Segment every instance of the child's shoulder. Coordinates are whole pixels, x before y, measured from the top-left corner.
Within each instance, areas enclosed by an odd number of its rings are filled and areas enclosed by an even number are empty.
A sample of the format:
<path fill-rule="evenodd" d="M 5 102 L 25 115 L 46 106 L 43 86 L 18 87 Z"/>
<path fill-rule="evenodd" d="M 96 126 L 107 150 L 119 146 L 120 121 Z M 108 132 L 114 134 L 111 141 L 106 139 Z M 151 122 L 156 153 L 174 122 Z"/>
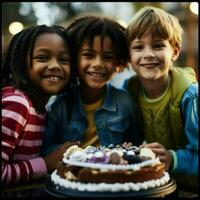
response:
<path fill-rule="evenodd" d="M 193 98 L 191 99 L 198 97 L 199 93 L 198 88 L 199 88 L 198 83 L 199 82 L 195 83 L 190 84 L 190 85 L 186 90 L 183 96 L 183 99 L 189 98 Z"/>
<path fill-rule="evenodd" d="M 127 90 L 123 88 L 118 88 L 110 84 L 108 86 L 109 90 L 108 88 L 108 96 L 109 96 L 115 100 L 116 101 L 126 100 L 125 99 L 131 100 L 131 96 L 128 90 Z"/>
<path fill-rule="evenodd" d="M 48 102 L 46 106 L 47 111 L 51 111 L 52 109 L 55 110 L 53 109 L 63 108 L 64 105 L 64 107 L 68 105 L 66 104 L 68 96 L 69 95 L 64 94 L 59 94 L 55 95 L 51 96 L 51 97 Z"/>
<path fill-rule="evenodd" d="M 128 90 L 121 88 L 116 88 L 115 86 L 111 85 L 109 85 L 109 90 L 110 92 L 106 94 L 105 102 L 109 102 L 110 105 L 111 103 L 114 107 L 114 105 L 123 110 L 124 109 L 128 111 L 128 110 L 131 111 L 134 103 L 133 97 L 132 99 L 130 92 Z"/>
<path fill-rule="evenodd" d="M 28 97 L 25 94 L 19 90 L 18 90 L 12 86 L 7 86 L 9 87 L 4 87 L 2 90 L 2 102 L 9 102 L 9 104 L 22 104 L 29 109 L 32 104 Z"/>
<path fill-rule="evenodd" d="M 132 94 L 134 94 L 134 96 L 137 96 L 138 92 L 139 89 L 141 84 L 138 76 L 136 75 L 134 75 L 130 77 L 125 80 L 122 87 L 127 90 Z"/>
<path fill-rule="evenodd" d="M 109 88 L 108 92 L 111 93 L 119 95 L 129 95 L 129 92 L 125 89 L 122 87 L 123 88 L 119 88 L 110 84 L 108 84 L 108 88 Z"/>

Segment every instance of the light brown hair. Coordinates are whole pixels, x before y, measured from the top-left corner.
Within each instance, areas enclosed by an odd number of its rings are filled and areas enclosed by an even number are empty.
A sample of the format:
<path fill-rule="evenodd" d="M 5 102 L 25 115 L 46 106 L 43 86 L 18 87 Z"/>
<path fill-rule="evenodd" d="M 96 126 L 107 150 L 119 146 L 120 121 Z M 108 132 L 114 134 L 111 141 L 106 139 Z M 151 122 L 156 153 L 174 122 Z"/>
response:
<path fill-rule="evenodd" d="M 126 36 L 127 34 L 128 45 L 136 38 L 141 38 L 142 36 L 147 30 L 152 32 L 152 37 L 156 36 L 165 39 L 169 41 L 173 48 L 177 47 L 180 48 L 181 46 L 183 29 L 181 27 L 177 18 L 177 17 L 174 16 L 163 10 L 162 9 L 150 6 L 146 6 L 139 10 L 133 17 L 128 27 L 127 26 Z"/>

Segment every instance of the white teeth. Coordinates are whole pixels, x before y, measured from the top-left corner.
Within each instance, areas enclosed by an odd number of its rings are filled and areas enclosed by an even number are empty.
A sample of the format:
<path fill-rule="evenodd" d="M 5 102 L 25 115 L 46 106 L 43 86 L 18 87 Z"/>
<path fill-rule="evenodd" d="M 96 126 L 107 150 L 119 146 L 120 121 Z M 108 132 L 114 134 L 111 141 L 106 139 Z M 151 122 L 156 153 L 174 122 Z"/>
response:
<path fill-rule="evenodd" d="M 105 75 L 101 73 L 88 72 L 90 73 L 88 74 L 96 77 L 103 77 Z"/>
<path fill-rule="evenodd" d="M 49 77 L 54 80 L 58 80 L 58 77 Z"/>
<path fill-rule="evenodd" d="M 59 78 L 54 76 L 50 76 L 49 78 L 48 76 L 48 79 L 53 80 L 55 81 L 59 79 Z"/>

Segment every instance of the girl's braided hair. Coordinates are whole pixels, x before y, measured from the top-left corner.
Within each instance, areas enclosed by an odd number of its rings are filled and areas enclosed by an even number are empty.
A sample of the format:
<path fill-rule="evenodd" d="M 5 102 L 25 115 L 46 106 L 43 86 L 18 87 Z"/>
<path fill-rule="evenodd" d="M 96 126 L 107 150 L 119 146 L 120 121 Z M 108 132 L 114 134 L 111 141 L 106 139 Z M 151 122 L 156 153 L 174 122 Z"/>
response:
<path fill-rule="evenodd" d="M 44 105 L 40 105 L 40 100 L 39 96 L 41 96 L 41 92 L 39 88 L 34 85 L 27 74 L 27 68 L 33 66 L 31 61 L 33 56 L 33 51 L 35 42 L 37 38 L 40 34 L 47 33 L 56 33 L 63 38 L 69 48 L 69 53 L 71 54 L 70 49 L 71 49 L 71 43 L 67 34 L 64 28 L 60 26 L 56 26 L 36 25 L 23 30 L 15 35 L 14 35 L 4 56 L 2 66 L 2 87 L 13 85 L 15 88 L 25 92 L 29 97 L 32 101 L 34 106 L 38 112 L 43 112 L 45 108 L 44 109 Z M 70 64 L 71 69 L 71 73 L 69 82 L 63 91 L 67 91 L 71 89 L 72 85 L 75 84 L 75 77 L 74 70 Z M 30 60 L 30 63 L 27 62 Z"/>
<path fill-rule="evenodd" d="M 111 39 L 113 45 L 113 49 L 117 59 L 118 63 L 118 65 L 122 67 L 126 67 L 127 65 L 127 61 L 129 53 L 125 34 L 125 28 L 119 24 L 119 23 L 112 19 L 107 17 L 99 16 L 87 15 L 89 16 L 85 16 L 78 18 L 71 23 L 67 28 L 67 30 L 68 34 L 74 45 L 73 50 L 73 56 L 75 59 L 73 63 L 76 67 L 77 65 L 77 54 L 84 40 L 88 40 L 89 44 L 89 47 L 92 48 L 93 43 L 94 39 L 97 35 L 101 37 L 101 46 L 103 47 L 104 38 L 107 36 Z"/>

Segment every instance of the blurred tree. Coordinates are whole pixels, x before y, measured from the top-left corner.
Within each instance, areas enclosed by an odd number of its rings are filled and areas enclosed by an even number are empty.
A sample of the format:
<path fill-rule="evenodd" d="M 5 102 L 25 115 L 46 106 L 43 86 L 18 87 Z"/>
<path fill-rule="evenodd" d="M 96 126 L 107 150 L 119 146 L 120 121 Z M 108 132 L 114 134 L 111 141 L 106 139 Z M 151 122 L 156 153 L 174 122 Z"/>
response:
<path fill-rule="evenodd" d="M 37 20 L 37 19 L 34 14 L 33 10 L 30 10 L 29 17 L 25 17 L 20 14 L 19 12 L 20 6 L 21 8 L 21 3 L 17 2 L 3 2 L 2 5 L 1 9 L 2 13 L 2 19 L 1 17 L 2 27 L 2 37 L 4 46 L 3 47 L 3 52 L 7 46 L 9 41 L 12 36 L 9 32 L 8 28 L 11 23 L 15 21 L 19 21 L 19 22 L 23 23 L 24 27 L 28 26 L 31 24 L 35 24 Z"/>
<path fill-rule="evenodd" d="M 6 32 L 8 28 L 9 25 L 14 21 L 18 21 L 22 22 L 25 26 L 31 23 L 32 24 L 36 22 L 37 20 L 37 18 L 35 16 L 33 11 L 32 10 L 29 14 L 29 17 L 25 17 L 21 15 L 20 16 L 19 10 L 21 6 L 21 3 L 9 2 L 3 2 L 2 5 L 2 28 L 3 32 Z"/>
<path fill-rule="evenodd" d="M 62 22 L 64 19 L 65 21 L 70 19 L 82 13 L 87 12 L 100 12 L 102 11 L 98 4 L 89 2 L 53 2 L 49 5 L 52 6 L 58 6 L 61 12 L 65 14 L 63 20 L 62 18 Z"/>
<path fill-rule="evenodd" d="M 88 2 L 3 2 L 2 5 L 2 31 L 3 35 L 4 43 L 8 43 L 12 35 L 9 34 L 8 28 L 11 22 L 18 21 L 22 23 L 23 23 L 24 27 L 25 27 L 37 24 L 39 21 L 39 16 L 44 17 L 41 19 L 49 19 L 52 25 L 53 24 L 61 24 L 65 23 L 72 18 L 73 18 L 81 13 L 87 12 L 101 12 L 101 10 L 98 5 L 99 4 Z M 43 22 L 45 23 L 44 20 L 40 20 L 40 23 Z M 46 11 L 48 13 L 45 15 Z M 41 9 L 43 8 L 44 10 Z"/>

